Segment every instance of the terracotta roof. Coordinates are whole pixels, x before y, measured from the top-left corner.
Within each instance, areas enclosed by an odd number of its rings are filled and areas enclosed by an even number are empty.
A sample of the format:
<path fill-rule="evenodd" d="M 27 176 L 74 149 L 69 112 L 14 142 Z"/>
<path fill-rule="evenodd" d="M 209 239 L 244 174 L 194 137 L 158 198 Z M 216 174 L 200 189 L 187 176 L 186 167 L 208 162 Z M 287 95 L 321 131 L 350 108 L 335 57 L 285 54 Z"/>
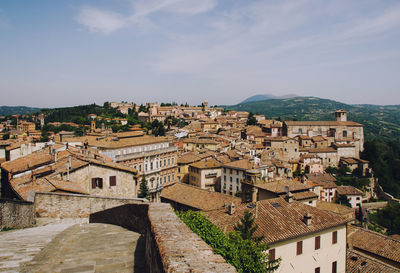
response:
<path fill-rule="evenodd" d="M 223 208 L 225 204 L 228 205 L 233 202 L 237 205 L 241 203 L 241 199 L 239 198 L 224 194 L 201 189 L 197 187 L 181 183 L 177 183 L 168 185 L 163 188 L 161 193 L 161 197 L 190 207 L 204 211 L 209 211 Z"/>
<path fill-rule="evenodd" d="M 179 164 L 189 164 L 194 162 L 199 161 L 202 159 L 197 153 L 193 152 L 188 152 L 178 157 L 177 162 Z"/>
<path fill-rule="evenodd" d="M 45 178 L 35 179 L 30 175 L 27 175 L 10 180 L 10 183 L 14 191 L 24 200 L 28 200 L 29 194 L 32 192 L 52 192 L 58 190 L 76 193 L 87 194 L 87 192 L 79 186 L 76 182 L 70 181 L 69 182 L 52 179 Z"/>
<path fill-rule="evenodd" d="M 301 201 L 311 199 L 318 199 L 318 195 L 312 191 L 302 191 L 304 192 L 299 192 L 293 193 L 293 196 L 294 200 Z"/>
<path fill-rule="evenodd" d="M 72 141 L 75 140 L 83 143 L 87 138 L 89 146 L 98 147 L 108 149 L 114 149 L 119 148 L 136 146 L 143 145 L 159 143 L 164 142 L 168 142 L 170 139 L 167 137 L 156 137 L 147 135 L 145 136 L 141 136 L 125 138 L 113 140 L 113 138 L 111 137 L 100 138 L 93 136 L 87 136 L 76 138 L 72 138 L 68 140 Z"/>
<path fill-rule="evenodd" d="M 231 158 L 241 158 L 241 156 L 234 150 L 229 150 L 225 153 Z"/>
<path fill-rule="evenodd" d="M 319 142 L 327 140 L 323 137 L 319 135 L 317 136 L 312 137 L 312 140 L 315 142 Z"/>
<path fill-rule="evenodd" d="M 321 147 L 319 148 L 311 148 L 307 149 L 309 153 L 333 153 L 337 152 L 336 149 L 335 149 L 331 147 Z"/>
<path fill-rule="evenodd" d="M 348 217 L 350 219 L 354 219 L 355 215 L 355 213 L 354 209 L 343 205 L 331 202 L 319 201 L 317 201 L 316 206 L 317 208 L 328 211 L 344 216 Z"/>
<path fill-rule="evenodd" d="M 54 161 L 53 156 L 48 153 L 47 149 L 44 149 L 39 151 L 17 159 L 10 161 L 5 162 L 1 164 L 1 167 L 8 172 L 14 174 L 26 171 L 26 170 L 33 169 L 39 167 L 43 165 L 49 164 Z"/>
<path fill-rule="evenodd" d="M 325 188 L 337 188 L 337 185 L 335 184 L 336 178 L 330 174 L 326 173 L 322 174 L 318 173 L 313 173 L 315 174 L 306 174 L 305 177 L 308 180 L 317 185 L 321 186 Z"/>
<path fill-rule="evenodd" d="M 287 187 L 289 187 L 289 191 L 292 192 L 303 191 L 307 191 L 312 188 L 312 187 L 306 184 L 300 182 L 296 182 L 292 180 L 281 180 L 279 181 L 262 183 L 260 184 L 255 184 L 254 186 L 258 188 L 262 189 L 278 194 L 285 194 L 286 192 Z"/>
<path fill-rule="evenodd" d="M 372 231 L 352 226 L 348 229 L 348 242 L 351 248 L 365 252 L 368 252 L 373 254 L 395 262 L 400 263 L 400 241 L 392 238 Z"/>
<path fill-rule="evenodd" d="M 215 144 L 215 145 L 219 143 L 211 139 L 207 139 L 193 138 L 187 138 L 183 140 L 184 143 L 188 143 L 203 144 Z"/>
<path fill-rule="evenodd" d="M 355 158 L 341 158 L 340 161 L 345 163 L 348 164 L 357 164 L 360 162 Z"/>
<path fill-rule="evenodd" d="M 284 125 L 285 124 L 289 126 L 357 126 L 355 127 L 363 126 L 362 124 L 350 121 L 284 121 Z"/>
<path fill-rule="evenodd" d="M 235 169 L 246 170 L 250 169 L 254 169 L 255 166 L 253 162 L 251 162 L 247 159 L 243 159 L 235 161 L 225 164 L 224 164 L 220 167 L 223 167 Z"/>
<path fill-rule="evenodd" d="M 395 268 L 380 261 L 376 259 L 371 258 L 362 253 L 353 250 L 347 250 L 346 269 L 346 273 L 361 273 L 359 272 L 368 273 L 389 273 L 400 272 L 400 269 Z"/>
<path fill-rule="evenodd" d="M 220 155 L 216 155 L 215 158 L 217 160 L 221 163 L 223 164 L 227 164 L 227 163 L 231 162 L 231 160 L 229 156 L 225 154 L 218 154 Z"/>
<path fill-rule="evenodd" d="M 214 211 L 206 212 L 206 214 L 212 222 L 221 228 L 224 232 L 228 231 L 232 231 L 235 225 L 243 215 L 246 210 L 251 211 L 256 217 L 255 222 L 258 226 L 255 236 L 265 235 L 263 242 L 271 244 L 302 236 L 333 227 L 346 224 L 348 220 L 342 217 L 296 201 L 289 203 L 282 198 L 274 198 L 256 202 L 256 206 L 248 207 L 248 204 L 241 204 L 236 207 L 236 211 L 233 215 L 229 215 L 225 209 Z M 312 216 L 311 225 L 307 225 L 302 221 L 307 212 Z"/>
<path fill-rule="evenodd" d="M 337 193 L 340 195 L 363 195 L 363 192 L 360 190 L 352 186 L 338 186 L 337 189 Z"/>
<path fill-rule="evenodd" d="M 211 159 L 207 159 L 202 161 L 195 162 L 197 163 L 190 164 L 191 167 L 194 167 L 200 169 L 212 169 L 219 168 L 221 167 L 221 163 L 216 160 L 217 159 L 212 158 Z"/>

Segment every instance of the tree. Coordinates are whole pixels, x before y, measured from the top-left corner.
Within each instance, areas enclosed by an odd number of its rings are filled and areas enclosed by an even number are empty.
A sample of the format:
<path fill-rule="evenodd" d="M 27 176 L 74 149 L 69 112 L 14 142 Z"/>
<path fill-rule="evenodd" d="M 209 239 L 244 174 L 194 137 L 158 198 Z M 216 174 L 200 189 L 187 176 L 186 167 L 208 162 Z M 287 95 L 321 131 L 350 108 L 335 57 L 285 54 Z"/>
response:
<path fill-rule="evenodd" d="M 144 175 L 143 175 L 140 185 L 140 192 L 138 196 L 140 198 L 148 198 L 149 194 L 149 190 L 148 188 L 146 179 Z"/>
<path fill-rule="evenodd" d="M 257 124 L 257 120 L 254 116 L 252 112 L 250 112 L 248 116 L 247 123 L 245 124 L 250 125 L 255 125 Z"/>
<path fill-rule="evenodd" d="M 244 240 L 239 232 L 236 231 L 226 234 L 219 228 L 208 220 L 201 212 L 191 210 L 183 212 L 177 212 L 178 215 L 183 222 L 196 234 L 205 242 L 212 247 L 215 253 L 221 255 L 227 262 L 235 267 L 239 273 L 258 273 L 273 272 L 278 268 L 280 260 L 268 261 L 268 253 L 267 255 L 268 246 L 263 243 L 258 243 L 252 240 Z"/>
<path fill-rule="evenodd" d="M 258 225 L 254 223 L 255 219 L 253 215 L 250 211 L 246 211 L 245 210 L 244 215 L 236 225 L 235 224 L 234 230 L 239 232 L 243 240 L 252 240 L 257 243 L 261 242 L 264 238 L 264 236 L 254 236 L 254 234 L 258 228 Z"/>
<path fill-rule="evenodd" d="M 340 195 L 336 203 L 346 206 L 351 207 L 351 205 L 349 201 L 349 200 L 346 195 Z"/>
<path fill-rule="evenodd" d="M 387 228 L 388 229 L 388 233 L 389 235 L 396 234 L 400 234 L 400 203 L 396 202 L 393 202 L 388 204 L 385 208 L 378 210 L 377 213 L 371 215 L 371 219 L 378 223 L 378 224 Z"/>

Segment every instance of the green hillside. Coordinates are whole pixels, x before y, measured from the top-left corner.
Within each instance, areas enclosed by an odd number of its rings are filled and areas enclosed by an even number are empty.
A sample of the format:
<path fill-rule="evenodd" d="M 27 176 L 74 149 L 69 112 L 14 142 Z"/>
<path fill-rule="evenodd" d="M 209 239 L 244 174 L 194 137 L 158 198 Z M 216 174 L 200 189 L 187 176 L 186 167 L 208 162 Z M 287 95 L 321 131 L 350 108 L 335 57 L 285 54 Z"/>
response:
<path fill-rule="evenodd" d="M 40 111 L 40 108 L 29 107 L 23 106 L 0 106 L 0 116 L 5 116 L 19 114 L 28 114 L 38 112 Z"/>
<path fill-rule="evenodd" d="M 379 105 L 351 105 L 327 99 L 323 99 L 314 97 L 295 97 L 297 98 L 279 99 L 272 99 L 261 101 L 242 103 L 231 106 L 224 106 L 229 110 L 246 111 L 264 115 L 268 118 L 279 118 L 282 120 L 334 120 L 334 111 L 340 109 L 348 111 L 348 120 L 358 122 L 364 125 L 365 138 L 369 139 L 377 137 L 381 137 L 387 139 L 398 139 L 400 136 L 400 105 L 381 106 Z"/>

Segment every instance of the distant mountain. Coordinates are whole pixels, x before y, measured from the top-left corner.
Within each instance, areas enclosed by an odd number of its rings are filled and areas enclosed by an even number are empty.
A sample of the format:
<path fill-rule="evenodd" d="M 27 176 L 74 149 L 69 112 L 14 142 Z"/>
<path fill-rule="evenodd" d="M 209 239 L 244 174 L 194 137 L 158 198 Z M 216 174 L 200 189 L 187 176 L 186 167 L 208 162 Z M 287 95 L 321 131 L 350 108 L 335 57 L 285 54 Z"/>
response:
<path fill-rule="evenodd" d="M 400 139 L 400 105 L 390 105 L 386 106 L 374 105 L 351 105 L 327 99 L 323 99 L 315 97 L 294 97 L 296 98 L 278 99 L 269 99 L 261 101 L 246 102 L 231 106 L 225 106 L 229 110 L 235 110 L 246 111 L 265 115 L 268 118 L 279 118 L 282 120 L 334 120 L 334 111 L 340 109 L 348 110 L 348 120 L 358 122 L 364 125 L 364 130 L 366 138 L 382 137 Z"/>
<path fill-rule="evenodd" d="M 38 112 L 42 109 L 38 108 L 22 106 L 0 106 L 0 116 L 14 115 L 17 114 L 27 114 L 31 113 Z"/>
<path fill-rule="evenodd" d="M 250 102 L 261 101 L 271 99 L 283 99 L 290 98 L 299 97 L 298 95 L 294 94 L 289 94 L 280 96 L 276 96 L 271 94 L 259 94 L 250 97 L 241 102 L 240 104 Z"/>

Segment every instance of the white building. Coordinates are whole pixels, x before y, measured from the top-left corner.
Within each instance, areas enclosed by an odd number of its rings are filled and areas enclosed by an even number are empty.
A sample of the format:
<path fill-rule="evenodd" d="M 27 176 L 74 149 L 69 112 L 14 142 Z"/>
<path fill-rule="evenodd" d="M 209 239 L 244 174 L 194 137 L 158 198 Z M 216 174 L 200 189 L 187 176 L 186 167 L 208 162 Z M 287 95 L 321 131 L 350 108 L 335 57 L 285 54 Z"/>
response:
<path fill-rule="evenodd" d="M 273 199 L 258 201 L 256 205 L 250 206 L 243 204 L 237 206 L 233 212 L 228 213 L 227 209 L 223 209 L 216 211 L 211 211 L 206 213 L 210 220 L 223 230 L 231 231 L 235 225 L 243 215 L 244 211 L 248 210 L 252 212 L 255 217 L 255 222 L 258 226 L 255 236 L 264 236 L 263 242 L 267 243 L 269 247 L 269 259 L 274 260 L 280 258 L 281 260 L 279 268 L 274 272 L 281 273 L 316 272 L 325 272 L 344 273 L 346 268 L 346 224 L 348 220 L 338 215 L 328 212 L 294 201 L 289 202 L 282 198 L 275 198 Z"/>
<path fill-rule="evenodd" d="M 361 205 L 363 192 L 352 186 L 339 186 L 337 189 L 337 198 L 339 198 L 341 196 L 346 196 L 350 203 L 352 208 L 355 208 L 359 206 L 357 205 Z"/>
<path fill-rule="evenodd" d="M 261 176 L 266 180 L 268 174 L 268 170 L 267 166 L 261 166 L 256 164 L 252 162 L 247 159 L 242 159 L 225 164 L 221 166 L 222 170 L 221 177 L 221 192 L 226 194 L 235 195 L 239 191 L 241 191 L 241 180 L 245 178 L 245 174 L 246 170 L 253 169 L 260 170 Z"/>

